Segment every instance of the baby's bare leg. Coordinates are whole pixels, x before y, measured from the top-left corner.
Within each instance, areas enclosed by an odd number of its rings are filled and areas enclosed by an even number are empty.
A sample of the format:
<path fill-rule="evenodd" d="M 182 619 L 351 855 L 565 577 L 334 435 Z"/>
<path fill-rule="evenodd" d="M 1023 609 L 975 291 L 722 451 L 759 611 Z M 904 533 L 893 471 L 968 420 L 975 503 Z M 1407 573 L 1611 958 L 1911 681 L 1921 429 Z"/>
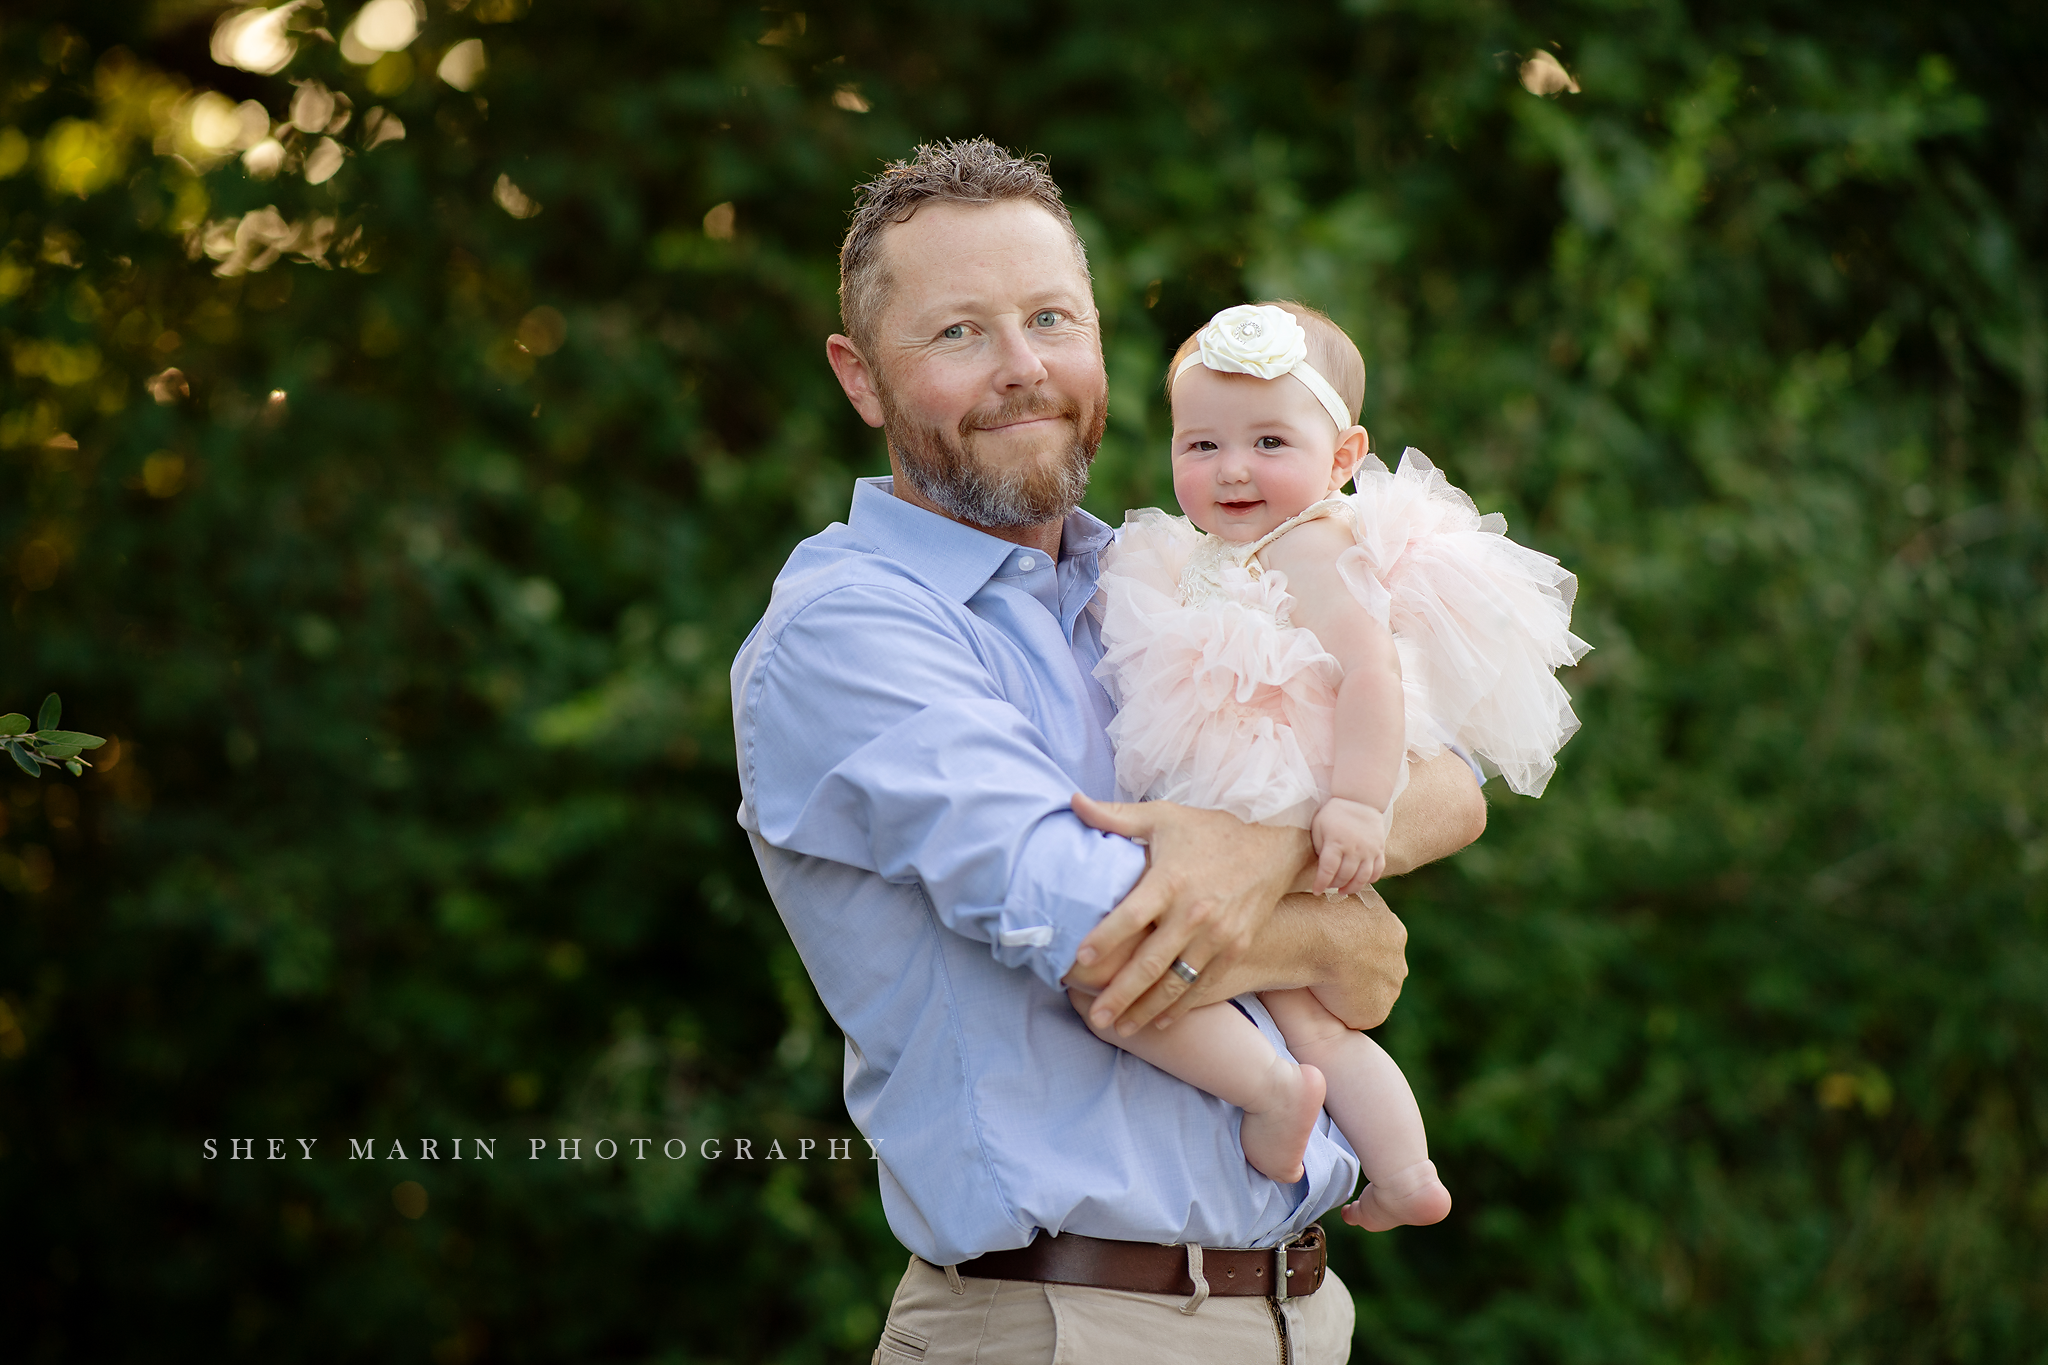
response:
<path fill-rule="evenodd" d="M 1263 1174 L 1286 1183 L 1304 1176 L 1304 1152 L 1323 1104 L 1325 1084 L 1318 1070 L 1283 1059 L 1257 1027 L 1232 1006 L 1225 1003 L 1195 1008 L 1166 1030 L 1146 1026 L 1127 1039 L 1110 1030 L 1092 1030 L 1103 1040 L 1244 1111 L 1240 1136 L 1246 1159 Z M 1085 1021 L 1094 997 L 1069 989 L 1069 999 Z"/>
<path fill-rule="evenodd" d="M 1262 993 L 1261 997 L 1297 1059 L 1322 1071 L 1327 1083 L 1326 1110 L 1359 1155 L 1369 1183 L 1358 1199 L 1344 1209 L 1345 1220 L 1372 1230 L 1438 1222 L 1448 1214 L 1452 1200 L 1428 1158 L 1426 1133 L 1416 1101 L 1397 1065 L 1370 1037 L 1348 1029 L 1306 989 Z"/>

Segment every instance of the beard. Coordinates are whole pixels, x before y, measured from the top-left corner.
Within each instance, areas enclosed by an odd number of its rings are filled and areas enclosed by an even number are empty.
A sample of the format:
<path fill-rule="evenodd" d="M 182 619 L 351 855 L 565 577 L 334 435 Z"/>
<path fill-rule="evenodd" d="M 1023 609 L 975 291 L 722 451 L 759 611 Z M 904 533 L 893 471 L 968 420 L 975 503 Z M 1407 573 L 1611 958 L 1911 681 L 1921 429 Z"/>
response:
<path fill-rule="evenodd" d="M 974 410 L 963 417 L 954 433 L 911 419 L 899 409 L 888 387 L 877 384 L 889 443 L 905 476 L 924 500 L 965 524 L 986 529 L 1013 529 L 1062 519 L 1079 505 L 1086 491 L 1090 466 L 1102 439 L 1106 422 L 1106 404 L 1100 396 L 1087 405 L 1037 394 Z M 1059 418 L 1068 430 L 1048 436 L 1054 448 L 1037 450 L 1011 469 L 993 469 L 976 455 L 982 428 L 1045 416 Z"/>

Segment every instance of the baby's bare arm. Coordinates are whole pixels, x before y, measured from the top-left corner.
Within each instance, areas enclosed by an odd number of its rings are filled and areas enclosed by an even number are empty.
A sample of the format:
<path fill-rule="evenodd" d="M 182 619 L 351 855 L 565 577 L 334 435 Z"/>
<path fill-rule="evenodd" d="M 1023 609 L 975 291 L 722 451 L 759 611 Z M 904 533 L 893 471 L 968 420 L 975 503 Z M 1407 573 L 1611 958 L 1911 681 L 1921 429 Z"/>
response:
<path fill-rule="evenodd" d="M 1389 626 L 1366 613 L 1343 582 L 1336 559 L 1353 544 L 1350 531 L 1336 518 L 1304 523 L 1267 549 L 1262 557 L 1267 567 L 1284 573 L 1293 600 L 1292 623 L 1310 630 L 1343 667 L 1344 675 L 1336 702 L 1333 794 L 1386 814 L 1406 747 L 1405 706 L 1398 655 Z"/>

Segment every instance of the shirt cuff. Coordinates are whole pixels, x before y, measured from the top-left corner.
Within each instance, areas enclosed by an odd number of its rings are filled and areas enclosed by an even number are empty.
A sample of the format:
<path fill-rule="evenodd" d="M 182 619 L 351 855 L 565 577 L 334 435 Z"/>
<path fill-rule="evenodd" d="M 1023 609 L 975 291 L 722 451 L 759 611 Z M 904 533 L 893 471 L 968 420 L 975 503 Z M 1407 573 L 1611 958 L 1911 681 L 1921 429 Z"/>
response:
<path fill-rule="evenodd" d="M 1082 939 L 1134 888 L 1147 866 L 1145 850 L 1124 837 L 1093 830 L 1070 811 L 1059 811 L 1038 822 L 1020 850 L 1012 883 L 992 936 L 992 954 L 1005 966 L 1026 968 L 1055 989 L 1064 989 L 1063 979 L 1072 968 Z"/>

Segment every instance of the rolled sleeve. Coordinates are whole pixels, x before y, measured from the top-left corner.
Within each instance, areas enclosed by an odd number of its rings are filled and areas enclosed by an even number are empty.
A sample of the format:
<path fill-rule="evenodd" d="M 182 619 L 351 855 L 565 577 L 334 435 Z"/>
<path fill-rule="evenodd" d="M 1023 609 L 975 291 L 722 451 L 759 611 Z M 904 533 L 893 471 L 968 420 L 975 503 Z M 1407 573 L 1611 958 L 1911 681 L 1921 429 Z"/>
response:
<path fill-rule="evenodd" d="M 997 693 L 986 661 L 913 593 L 864 585 L 833 590 L 794 614 L 761 652 L 745 685 L 758 727 L 747 752 L 751 813 L 761 837 L 777 847 L 870 870 L 892 882 L 919 884 L 940 921 L 951 931 L 988 944 L 996 960 L 1058 987 L 1083 938 L 1143 874 L 1145 851 L 1125 839 L 1090 830 L 1069 809 L 1075 782 L 1049 755 L 1045 738 L 1021 711 Z"/>
<path fill-rule="evenodd" d="M 1072 968 L 1081 941 L 1141 877 L 1146 865 L 1145 851 L 1124 838 L 1094 831 L 1067 810 L 1047 817 L 1032 831 L 1019 857 L 1020 873 L 1004 903 L 994 937 L 996 958 L 1006 966 L 1024 966 L 1056 989 Z"/>

